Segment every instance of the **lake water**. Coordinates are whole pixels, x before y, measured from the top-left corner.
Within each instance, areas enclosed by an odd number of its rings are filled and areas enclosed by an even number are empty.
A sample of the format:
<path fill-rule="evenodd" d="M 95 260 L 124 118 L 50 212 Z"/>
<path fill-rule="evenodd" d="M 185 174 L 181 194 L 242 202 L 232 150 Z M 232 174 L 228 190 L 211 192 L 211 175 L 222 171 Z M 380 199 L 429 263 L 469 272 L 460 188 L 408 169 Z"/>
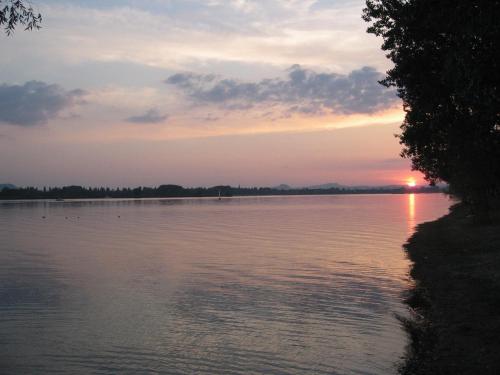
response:
<path fill-rule="evenodd" d="M 401 295 L 409 286 L 408 273 L 409 263 L 401 247 L 417 223 L 434 219 L 446 213 L 450 203 L 446 197 L 437 194 L 417 195 L 379 195 L 227 198 L 220 201 L 213 199 L 110 200 L 55 202 L 0 202 L 0 374 L 133 374 L 140 373 L 191 374 L 393 374 L 408 341 L 395 315 L 407 313 Z"/>

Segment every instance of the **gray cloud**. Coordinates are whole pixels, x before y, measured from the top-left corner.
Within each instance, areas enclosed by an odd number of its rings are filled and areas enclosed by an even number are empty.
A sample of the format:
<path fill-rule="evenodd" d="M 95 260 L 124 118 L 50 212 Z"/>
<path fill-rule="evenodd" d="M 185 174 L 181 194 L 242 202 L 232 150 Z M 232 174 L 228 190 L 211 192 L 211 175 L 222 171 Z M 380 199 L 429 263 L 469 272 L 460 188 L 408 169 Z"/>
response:
<path fill-rule="evenodd" d="M 166 79 L 165 83 L 175 86 L 196 102 L 219 105 L 226 109 L 247 109 L 257 105 L 284 105 L 288 108 L 287 113 L 322 114 L 330 112 L 345 114 L 360 113 L 372 113 L 393 105 L 397 99 L 394 90 L 388 89 L 377 83 L 383 78 L 383 74 L 370 67 L 365 67 L 353 71 L 347 75 L 332 73 L 318 73 L 294 64 L 287 72 L 286 78 L 265 79 L 258 82 L 248 83 L 232 79 L 225 79 L 215 75 L 202 75 L 191 73 L 180 73 L 173 75 Z"/>
<path fill-rule="evenodd" d="M 60 111 L 73 105 L 85 95 L 84 91 L 79 89 L 68 91 L 56 84 L 49 84 L 38 81 L 30 81 L 22 85 L 10 85 L 4 84 L 0 85 L 0 123 L 5 123 L 22 126 L 33 126 L 47 123 L 51 119 L 56 117 Z"/>
<path fill-rule="evenodd" d="M 159 113 L 157 109 L 151 109 L 141 115 L 136 116 L 132 116 L 126 119 L 124 119 L 128 122 L 135 123 L 148 124 L 159 123 L 164 121 L 168 119 L 168 115 Z"/>

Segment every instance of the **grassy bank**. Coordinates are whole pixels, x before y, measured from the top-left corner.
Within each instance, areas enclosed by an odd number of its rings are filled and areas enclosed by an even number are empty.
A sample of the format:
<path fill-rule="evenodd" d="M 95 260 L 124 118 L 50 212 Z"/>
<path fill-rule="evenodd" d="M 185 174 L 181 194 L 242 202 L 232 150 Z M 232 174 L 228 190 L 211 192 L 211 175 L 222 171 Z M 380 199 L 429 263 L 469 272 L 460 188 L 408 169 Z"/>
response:
<path fill-rule="evenodd" d="M 414 263 L 411 274 L 416 283 L 415 287 L 407 301 L 414 312 L 414 318 L 404 323 L 411 337 L 411 344 L 406 362 L 401 370 L 402 374 L 482 374 L 500 374 L 500 224 L 497 210 L 495 216 L 495 224 L 487 226 L 478 226 L 473 224 L 466 208 L 461 205 L 455 205 L 450 214 L 436 221 L 420 225 L 415 233 L 406 245 L 406 249 L 410 258 Z"/>

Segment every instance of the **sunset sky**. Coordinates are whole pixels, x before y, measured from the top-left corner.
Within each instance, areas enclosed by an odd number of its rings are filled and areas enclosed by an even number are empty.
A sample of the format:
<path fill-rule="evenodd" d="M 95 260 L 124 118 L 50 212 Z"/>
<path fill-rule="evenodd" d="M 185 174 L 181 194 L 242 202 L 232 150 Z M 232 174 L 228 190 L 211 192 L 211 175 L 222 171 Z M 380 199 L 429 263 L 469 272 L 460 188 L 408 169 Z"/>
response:
<path fill-rule="evenodd" d="M 376 83 L 391 65 L 380 49 L 381 40 L 365 33 L 366 25 L 361 18 L 363 0 L 96 0 L 89 1 L 51 0 L 32 0 L 33 5 L 44 17 L 41 31 L 25 32 L 19 29 L 10 37 L 0 34 L 0 183 L 42 186 L 77 184 L 88 186 L 151 186 L 169 182 L 193 187 L 226 184 L 247 186 L 287 184 L 301 186 L 332 182 L 344 184 L 404 184 L 411 175 L 421 183 L 420 175 L 410 171 L 409 162 L 398 157 L 400 146 L 394 136 L 403 117 L 401 103 L 394 92 Z"/>

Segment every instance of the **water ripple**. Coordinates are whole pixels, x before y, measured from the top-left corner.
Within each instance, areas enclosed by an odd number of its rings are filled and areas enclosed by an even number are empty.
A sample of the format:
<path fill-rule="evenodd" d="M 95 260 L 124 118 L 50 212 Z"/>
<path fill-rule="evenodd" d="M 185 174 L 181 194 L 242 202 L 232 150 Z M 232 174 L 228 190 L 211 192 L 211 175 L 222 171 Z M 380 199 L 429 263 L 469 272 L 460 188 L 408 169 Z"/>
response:
<path fill-rule="evenodd" d="M 0 373 L 13 374 L 49 373 L 54 374 L 263 374 L 396 374 L 396 360 L 403 354 L 406 337 L 393 313 L 405 314 L 400 295 L 407 287 L 408 262 L 400 248 L 414 224 L 444 214 L 448 206 L 447 200 L 438 195 L 414 196 L 410 218 L 407 195 L 390 196 L 347 196 L 236 198 L 219 201 L 209 199 L 0 202 Z"/>

